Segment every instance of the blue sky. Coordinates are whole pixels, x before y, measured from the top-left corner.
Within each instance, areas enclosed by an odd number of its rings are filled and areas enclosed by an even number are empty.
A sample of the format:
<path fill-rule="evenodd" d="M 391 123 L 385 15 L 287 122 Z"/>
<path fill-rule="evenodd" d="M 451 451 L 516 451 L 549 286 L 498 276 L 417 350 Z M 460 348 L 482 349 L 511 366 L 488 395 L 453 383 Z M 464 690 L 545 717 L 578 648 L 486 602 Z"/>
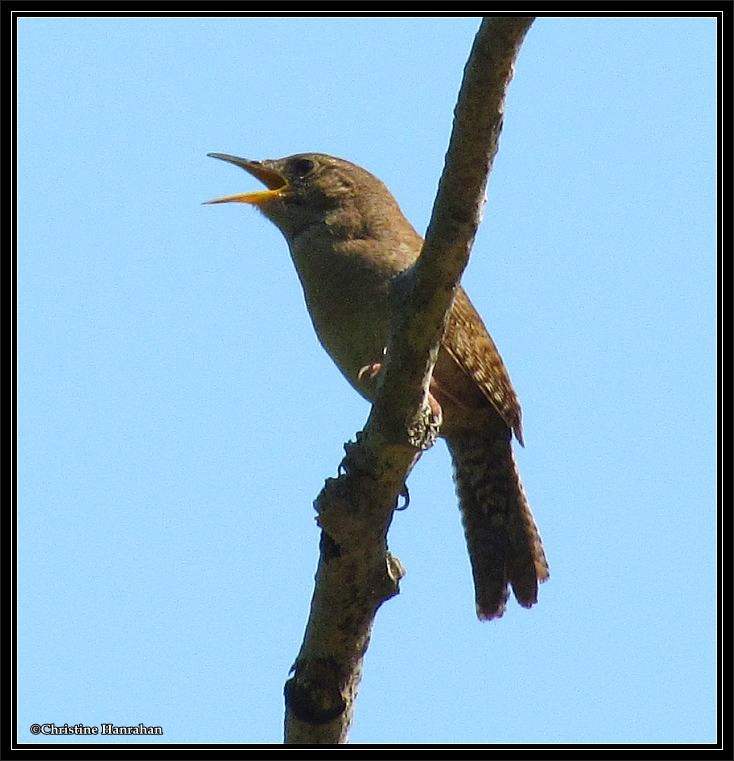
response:
<path fill-rule="evenodd" d="M 19 502 L 19 740 L 32 742 L 31 722 L 162 725 L 164 742 L 281 742 L 284 680 L 301 643 L 319 544 L 311 502 L 341 460 L 343 443 L 364 425 L 369 407 L 344 381 L 314 337 L 284 241 L 276 229 L 249 207 L 200 205 L 210 197 L 255 189 L 244 172 L 206 157 L 209 150 L 265 159 L 311 150 L 349 158 L 385 180 L 418 230 L 426 228 L 450 131 L 453 105 L 478 19 L 22 18 L 18 30 L 19 195 L 18 233 Z M 411 505 L 393 521 L 389 544 L 407 568 L 401 594 L 378 612 L 351 734 L 352 742 L 674 743 L 715 741 L 715 381 L 716 357 L 715 142 L 715 25 L 712 19 L 555 19 L 538 19 L 523 45 L 510 92 L 484 218 L 463 283 L 503 353 L 523 406 L 526 448 L 516 454 L 550 560 L 551 578 L 530 612 L 512 602 L 503 620 L 482 625 L 475 619 L 471 579 L 444 443 L 425 456 L 410 478 Z"/>

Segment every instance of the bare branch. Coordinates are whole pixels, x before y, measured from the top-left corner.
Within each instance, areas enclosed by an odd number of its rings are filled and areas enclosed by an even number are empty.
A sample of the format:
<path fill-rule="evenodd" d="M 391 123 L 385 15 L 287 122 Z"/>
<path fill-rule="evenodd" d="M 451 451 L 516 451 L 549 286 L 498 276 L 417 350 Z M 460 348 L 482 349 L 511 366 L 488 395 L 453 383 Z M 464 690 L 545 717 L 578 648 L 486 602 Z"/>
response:
<path fill-rule="evenodd" d="M 532 17 L 496 17 L 483 19 L 467 63 L 455 113 L 454 126 L 425 244 L 417 263 L 397 279 L 395 290 L 396 310 L 383 381 L 364 431 L 357 436 L 357 443 L 345 445 L 344 474 L 327 481 L 315 504 L 322 533 L 314 594 L 304 640 L 286 687 L 285 742 L 292 744 L 336 744 L 345 742 L 376 611 L 384 601 L 397 594 L 403 568 L 387 549 L 387 534 L 398 495 L 421 452 L 435 441 L 438 424 L 427 403 L 429 385 L 445 323 L 479 223 L 489 169 L 498 146 L 506 92 L 522 40 L 532 21 Z"/>

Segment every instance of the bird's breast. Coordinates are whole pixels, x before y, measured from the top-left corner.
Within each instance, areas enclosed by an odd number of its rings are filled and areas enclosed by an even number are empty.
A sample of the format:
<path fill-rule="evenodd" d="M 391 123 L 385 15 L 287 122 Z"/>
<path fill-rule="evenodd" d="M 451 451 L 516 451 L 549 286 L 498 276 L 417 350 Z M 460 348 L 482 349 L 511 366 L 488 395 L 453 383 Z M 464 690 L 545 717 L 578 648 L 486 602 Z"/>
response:
<path fill-rule="evenodd" d="M 366 365 L 381 361 L 390 325 L 390 280 L 402 268 L 390 256 L 377 250 L 377 244 L 372 241 L 337 241 L 317 238 L 308 240 L 300 240 L 291 244 L 291 254 L 302 286 L 307 307 L 315 330 L 322 345 L 345 376 L 360 392 L 365 393 L 356 379 L 360 369 Z"/>

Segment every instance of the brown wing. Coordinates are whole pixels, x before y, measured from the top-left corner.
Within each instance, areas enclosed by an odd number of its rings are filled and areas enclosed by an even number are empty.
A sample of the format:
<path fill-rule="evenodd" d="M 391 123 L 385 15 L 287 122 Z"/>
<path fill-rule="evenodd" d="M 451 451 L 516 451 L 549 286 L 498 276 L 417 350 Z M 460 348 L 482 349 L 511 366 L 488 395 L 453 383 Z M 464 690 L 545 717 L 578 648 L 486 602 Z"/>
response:
<path fill-rule="evenodd" d="M 459 286 L 442 341 L 442 345 L 458 364 L 475 382 L 505 422 L 513 431 L 519 443 L 523 444 L 521 421 L 521 409 L 507 371 L 498 351 L 481 318 L 463 289 Z"/>

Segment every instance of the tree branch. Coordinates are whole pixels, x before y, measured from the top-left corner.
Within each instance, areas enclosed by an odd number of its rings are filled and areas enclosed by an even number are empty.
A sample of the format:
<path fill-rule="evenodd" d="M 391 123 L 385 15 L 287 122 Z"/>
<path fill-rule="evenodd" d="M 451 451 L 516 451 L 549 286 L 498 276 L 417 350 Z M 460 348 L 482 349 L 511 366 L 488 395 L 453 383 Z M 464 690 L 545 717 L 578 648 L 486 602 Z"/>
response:
<path fill-rule="evenodd" d="M 383 602 L 397 594 L 404 571 L 398 560 L 387 550 L 387 535 L 398 495 L 421 452 L 435 441 L 439 424 L 428 404 L 428 390 L 441 339 L 457 285 L 466 266 L 481 214 L 488 174 L 498 146 L 503 117 L 505 95 L 522 40 L 532 21 L 531 17 L 485 17 L 476 36 L 465 70 L 446 159 L 423 250 L 415 265 L 395 279 L 396 308 L 381 386 L 365 427 L 354 443 L 347 443 L 338 479 L 328 479 L 315 504 L 321 534 L 320 553 L 310 613 L 304 640 L 285 689 L 285 742 L 291 744 L 336 744 L 345 743 L 376 611 Z"/>

